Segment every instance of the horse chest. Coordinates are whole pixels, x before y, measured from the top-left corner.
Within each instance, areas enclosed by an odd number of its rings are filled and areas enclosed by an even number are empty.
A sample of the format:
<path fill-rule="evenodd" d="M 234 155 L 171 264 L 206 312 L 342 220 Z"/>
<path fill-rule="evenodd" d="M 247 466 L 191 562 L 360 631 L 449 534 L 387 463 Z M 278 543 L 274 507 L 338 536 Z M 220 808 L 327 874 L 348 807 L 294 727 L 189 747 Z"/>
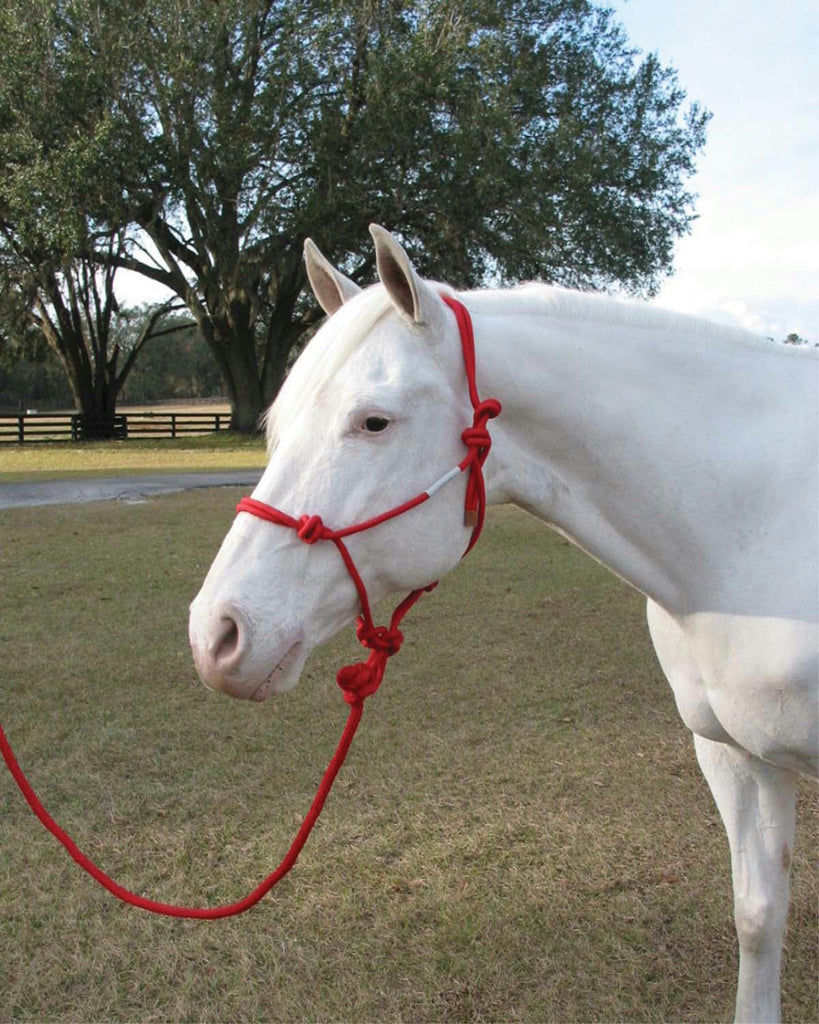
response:
<path fill-rule="evenodd" d="M 648 618 L 654 646 L 664 672 L 671 685 L 681 717 L 691 731 L 707 739 L 736 744 L 764 760 L 792 770 L 817 774 L 817 755 L 819 711 L 819 656 L 817 652 L 817 630 L 814 624 L 789 620 L 707 613 L 676 618 L 649 601 Z"/>

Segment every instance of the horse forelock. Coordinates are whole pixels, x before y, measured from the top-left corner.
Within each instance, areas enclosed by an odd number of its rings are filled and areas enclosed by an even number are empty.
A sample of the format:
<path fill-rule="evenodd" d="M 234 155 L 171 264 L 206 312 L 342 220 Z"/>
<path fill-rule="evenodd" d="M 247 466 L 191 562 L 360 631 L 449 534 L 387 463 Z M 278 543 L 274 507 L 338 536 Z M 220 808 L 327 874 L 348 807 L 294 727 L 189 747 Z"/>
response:
<path fill-rule="evenodd" d="M 311 339 L 289 373 L 277 397 L 265 414 L 264 421 L 268 450 L 272 451 L 280 436 L 283 425 L 291 420 L 300 409 L 310 402 L 324 381 L 331 379 L 358 349 L 376 325 L 392 307 L 387 291 L 382 286 L 372 286 L 340 308 Z"/>

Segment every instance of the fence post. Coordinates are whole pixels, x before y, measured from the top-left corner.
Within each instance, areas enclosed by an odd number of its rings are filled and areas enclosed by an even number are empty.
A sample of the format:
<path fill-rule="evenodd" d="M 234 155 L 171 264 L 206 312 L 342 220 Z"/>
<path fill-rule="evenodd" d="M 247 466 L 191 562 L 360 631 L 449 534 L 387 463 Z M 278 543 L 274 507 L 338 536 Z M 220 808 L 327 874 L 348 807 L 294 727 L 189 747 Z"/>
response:
<path fill-rule="evenodd" d="M 24 442 L 24 415 L 20 414 L 18 417 L 18 443 L 23 444 Z"/>
<path fill-rule="evenodd" d="M 171 417 L 171 435 L 172 439 L 176 439 L 176 414 L 172 412 Z"/>

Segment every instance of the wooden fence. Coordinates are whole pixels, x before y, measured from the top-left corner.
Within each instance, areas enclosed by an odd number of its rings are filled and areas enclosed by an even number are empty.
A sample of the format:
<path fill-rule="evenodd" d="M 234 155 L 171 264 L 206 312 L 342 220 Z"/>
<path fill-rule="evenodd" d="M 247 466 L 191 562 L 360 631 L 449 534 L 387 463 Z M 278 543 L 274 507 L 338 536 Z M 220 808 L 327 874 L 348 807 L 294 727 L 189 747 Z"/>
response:
<path fill-rule="evenodd" d="M 145 438 L 166 439 L 225 430 L 230 426 L 230 412 L 195 412 L 151 411 L 147 412 L 131 412 L 115 415 L 114 438 L 120 440 Z M 99 425 L 80 414 L 73 413 L 26 413 L 0 416 L 0 444 L 18 444 L 42 442 L 77 442 L 95 439 L 99 434 Z"/>

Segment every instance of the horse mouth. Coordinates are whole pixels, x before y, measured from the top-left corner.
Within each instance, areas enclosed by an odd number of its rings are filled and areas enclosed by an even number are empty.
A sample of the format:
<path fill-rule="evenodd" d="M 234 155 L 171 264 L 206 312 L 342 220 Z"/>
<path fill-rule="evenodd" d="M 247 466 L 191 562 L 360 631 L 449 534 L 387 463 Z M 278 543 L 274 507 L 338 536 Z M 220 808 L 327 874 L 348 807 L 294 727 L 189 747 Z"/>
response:
<path fill-rule="evenodd" d="M 251 701 L 262 702 L 266 700 L 272 695 L 291 688 L 292 684 L 288 685 L 288 675 L 298 659 L 302 649 L 302 641 L 296 641 L 288 650 L 282 658 L 271 671 L 265 680 L 250 695 Z"/>

